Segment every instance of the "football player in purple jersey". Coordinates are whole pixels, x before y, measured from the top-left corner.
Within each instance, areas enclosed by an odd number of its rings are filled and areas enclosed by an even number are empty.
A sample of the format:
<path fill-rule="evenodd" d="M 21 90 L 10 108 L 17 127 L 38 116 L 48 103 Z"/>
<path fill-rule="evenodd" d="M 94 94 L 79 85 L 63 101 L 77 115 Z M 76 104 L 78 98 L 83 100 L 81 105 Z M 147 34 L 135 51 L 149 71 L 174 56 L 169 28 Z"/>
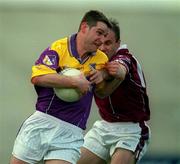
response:
<path fill-rule="evenodd" d="M 43 52 L 32 67 L 32 75 L 31 80 L 34 85 L 37 94 L 36 111 L 24 122 L 19 131 L 15 141 L 10 164 L 35 164 L 42 160 L 43 160 L 45 164 L 76 164 L 76 163 L 80 156 L 80 148 L 83 144 L 83 130 L 86 129 L 86 123 L 89 116 L 93 95 L 93 87 L 87 78 L 81 77 L 73 77 L 65 76 L 59 73 L 63 68 L 68 67 L 79 69 L 83 72 L 85 76 L 88 76 L 91 71 L 88 65 L 92 65 L 97 69 L 102 68 L 108 60 L 108 58 L 104 52 L 97 49 L 102 43 L 102 39 L 107 35 L 108 29 L 111 25 L 104 14 L 95 10 L 89 10 L 84 16 L 81 21 L 78 32 L 68 37 L 62 38 L 54 42 L 47 48 Z M 53 89 L 54 87 L 61 88 L 77 88 L 83 95 L 78 101 L 72 102 L 66 102 L 57 97 Z M 95 83 L 101 82 L 97 76 L 93 78 Z"/>
<path fill-rule="evenodd" d="M 109 61 L 106 65 L 106 72 L 104 72 L 104 79 L 103 87 L 99 87 L 100 91 L 95 96 L 95 101 L 99 110 L 100 115 L 102 119 L 95 122 L 92 128 L 87 133 L 84 138 L 85 142 L 81 150 L 82 154 L 78 164 L 105 164 L 108 160 L 112 164 L 133 164 L 140 160 L 145 153 L 149 142 L 150 134 L 150 130 L 146 123 L 150 118 L 150 113 L 148 96 L 146 90 L 146 84 L 143 72 L 139 63 L 135 57 L 130 53 L 126 45 L 120 45 L 120 29 L 116 20 L 111 20 L 112 26 L 107 36 L 103 39 L 103 43 L 99 48 L 108 55 Z"/>

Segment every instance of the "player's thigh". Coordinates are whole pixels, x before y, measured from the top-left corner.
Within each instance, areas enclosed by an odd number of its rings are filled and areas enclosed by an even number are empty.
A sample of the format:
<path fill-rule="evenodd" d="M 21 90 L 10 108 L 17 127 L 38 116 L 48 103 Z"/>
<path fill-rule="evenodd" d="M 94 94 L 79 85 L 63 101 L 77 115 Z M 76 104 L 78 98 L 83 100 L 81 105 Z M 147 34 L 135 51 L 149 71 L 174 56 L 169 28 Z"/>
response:
<path fill-rule="evenodd" d="M 62 160 L 49 160 L 45 161 L 45 164 L 72 164 L 70 162 Z"/>
<path fill-rule="evenodd" d="M 111 163 L 112 164 L 135 164 L 135 156 L 133 152 L 132 151 L 120 148 L 117 148 L 112 156 Z"/>
<path fill-rule="evenodd" d="M 79 164 L 106 164 L 106 162 L 102 159 L 87 149 L 85 148 L 81 148 L 81 156 L 78 162 L 76 163 Z"/>

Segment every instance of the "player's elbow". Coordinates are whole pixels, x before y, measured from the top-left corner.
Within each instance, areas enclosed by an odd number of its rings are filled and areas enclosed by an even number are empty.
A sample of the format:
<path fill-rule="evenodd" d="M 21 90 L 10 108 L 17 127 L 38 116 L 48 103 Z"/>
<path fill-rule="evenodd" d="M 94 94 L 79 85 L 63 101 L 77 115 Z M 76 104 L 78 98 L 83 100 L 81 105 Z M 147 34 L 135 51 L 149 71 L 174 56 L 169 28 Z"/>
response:
<path fill-rule="evenodd" d="M 38 77 L 35 77 L 31 78 L 31 83 L 35 85 L 37 85 L 41 82 L 40 81 Z"/>

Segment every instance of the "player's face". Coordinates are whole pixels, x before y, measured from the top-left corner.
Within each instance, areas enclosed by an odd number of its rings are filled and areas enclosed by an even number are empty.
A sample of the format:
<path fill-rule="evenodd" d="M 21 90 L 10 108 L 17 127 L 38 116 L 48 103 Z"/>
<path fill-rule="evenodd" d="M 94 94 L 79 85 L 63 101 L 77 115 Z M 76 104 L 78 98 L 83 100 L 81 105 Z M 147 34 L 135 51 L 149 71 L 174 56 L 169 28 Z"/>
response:
<path fill-rule="evenodd" d="M 85 46 L 87 51 L 91 52 L 95 52 L 98 49 L 99 45 L 100 47 L 104 38 L 107 34 L 108 32 L 108 28 L 106 24 L 102 22 L 97 22 L 96 26 L 91 27 L 91 29 L 88 25 L 87 27 L 85 41 Z"/>
<path fill-rule="evenodd" d="M 116 41 L 115 35 L 113 31 L 111 30 L 109 30 L 108 34 L 105 38 L 104 36 L 102 44 L 99 48 L 100 50 L 107 54 L 108 58 L 110 58 L 115 54 L 117 50 L 120 45 L 120 41 Z"/>

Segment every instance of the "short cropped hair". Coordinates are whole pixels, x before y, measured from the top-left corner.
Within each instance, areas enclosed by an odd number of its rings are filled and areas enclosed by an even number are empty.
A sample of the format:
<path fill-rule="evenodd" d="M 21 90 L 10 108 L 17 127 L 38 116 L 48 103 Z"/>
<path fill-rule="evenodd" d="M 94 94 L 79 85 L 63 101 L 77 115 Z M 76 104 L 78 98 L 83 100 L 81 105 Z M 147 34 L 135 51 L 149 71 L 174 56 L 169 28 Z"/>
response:
<path fill-rule="evenodd" d="M 113 27 L 111 25 L 111 24 L 108 19 L 102 12 L 95 10 L 91 10 L 87 12 L 86 12 L 81 21 L 80 25 L 81 26 L 82 23 L 85 22 L 86 22 L 91 29 L 92 26 L 96 26 L 97 22 L 101 22 L 105 23 L 108 27 L 109 28 Z M 79 30 L 80 28 L 79 26 Z"/>
<path fill-rule="evenodd" d="M 120 40 L 120 29 L 119 24 L 115 19 L 111 18 L 110 17 L 109 22 L 110 22 L 112 26 L 111 29 L 114 33 L 115 34 L 116 42 Z"/>

